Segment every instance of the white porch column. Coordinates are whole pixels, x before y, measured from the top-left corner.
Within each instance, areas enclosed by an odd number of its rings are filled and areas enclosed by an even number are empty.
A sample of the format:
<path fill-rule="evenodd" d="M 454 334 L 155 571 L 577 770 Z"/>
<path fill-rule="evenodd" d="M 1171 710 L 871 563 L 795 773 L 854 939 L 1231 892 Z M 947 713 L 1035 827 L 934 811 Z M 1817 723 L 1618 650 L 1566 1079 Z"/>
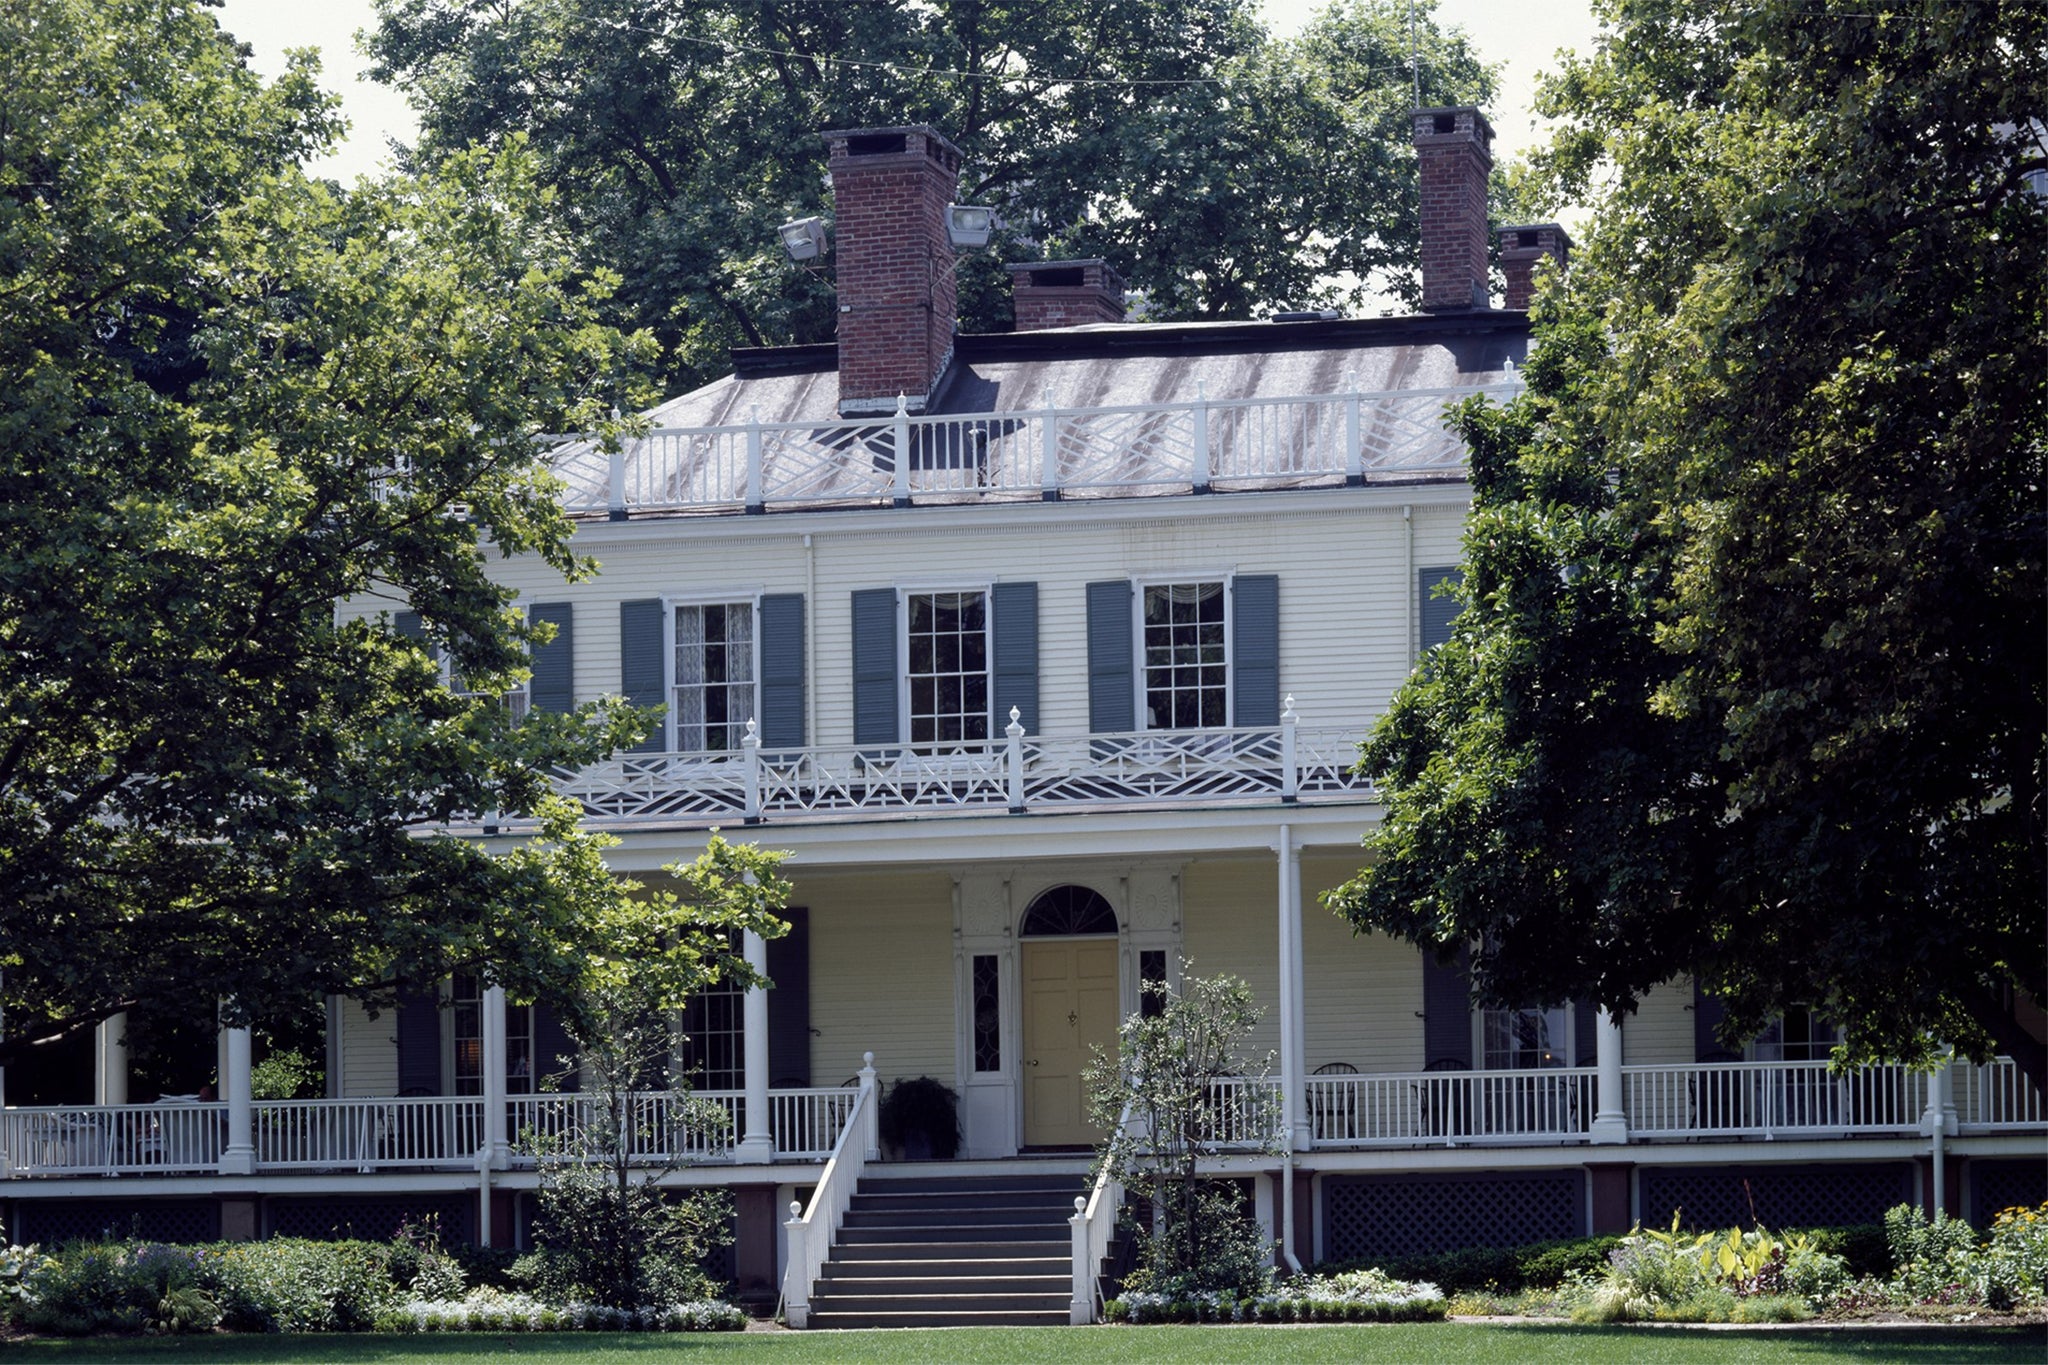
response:
<path fill-rule="evenodd" d="M 774 1160 L 774 1143 L 770 1124 L 768 1021 L 766 990 L 756 986 L 746 992 L 743 1003 L 744 1055 L 744 1134 L 734 1153 L 738 1163 L 764 1163 Z M 766 975 L 766 940 L 750 930 L 743 933 L 743 954 L 747 965 L 756 973 Z"/>
<path fill-rule="evenodd" d="M 1314 1145 L 1306 1123 L 1302 944 L 1301 940 L 1299 855 L 1292 841 L 1291 824 L 1279 826 L 1278 853 L 1278 937 L 1281 1062 L 1283 1097 L 1282 1121 L 1291 1151 L 1305 1151 Z"/>
<path fill-rule="evenodd" d="M 1629 1139 L 1622 1073 L 1623 1050 L 1620 1024 L 1605 1007 L 1600 1007 L 1596 1028 L 1596 1110 L 1590 1128 L 1590 1141 L 1595 1144 L 1625 1144 Z"/>
<path fill-rule="evenodd" d="M 99 1105 L 126 1105 L 129 1101 L 129 1071 L 126 1041 L 127 1017 L 125 1011 L 108 1017 L 95 1027 L 94 1066 L 94 1104 Z"/>
<path fill-rule="evenodd" d="M 227 1135 L 219 1167 L 222 1175 L 245 1175 L 254 1173 L 256 1155 L 253 1140 L 253 1120 L 251 1086 L 251 1034 L 248 1028 L 229 1028 L 224 1030 L 226 1064 L 222 1074 L 222 1094 L 227 1106 Z"/>
<path fill-rule="evenodd" d="M 483 1169 L 507 1169 L 511 1163 L 507 1130 L 507 1100 L 506 1077 L 508 1062 L 506 997 L 502 987 L 489 985 L 482 993 L 480 1027 L 483 1118 L 483 1149 L 479 1156 Z"/>

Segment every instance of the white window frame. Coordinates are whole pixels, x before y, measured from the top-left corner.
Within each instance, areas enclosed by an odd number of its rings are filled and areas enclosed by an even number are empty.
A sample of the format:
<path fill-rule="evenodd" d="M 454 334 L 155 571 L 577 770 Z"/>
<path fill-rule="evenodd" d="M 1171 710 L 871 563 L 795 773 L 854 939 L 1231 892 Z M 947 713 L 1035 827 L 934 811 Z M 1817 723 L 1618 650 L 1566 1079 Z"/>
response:
<path fill-rule="evenodd" d="M 956 581 L 941 583 L 915 583 L 898 585 L 896 592 L 896 666 L 898 705 L 898 733 L 901 747 L 908 749 L 918 746 L 912 735 L 910 652 L 910 598 L 918 596 L 979 594 L 983 598 L 984 624 L 985 693 L 988 707 L 984 720 L 985 736 L 982 740 L 932 741 L 926 746 L 935 753 L 993 743 L 1001 730 L 994 716 L 996 612 L 992 581 Z"/>
<path fill-rule="evenodd" d="M 761 669 L 760 600 L 764 591 L 759 588 L 741 588 L 727 592 L 705 591 L 663 596 L 664 730 L 664 751 L 671 753 L 682 752 L 678 740 L 678 709 L 675 704 L 677 643 L 675 619 L 678 609 L 692 607 L 747 605 L 752 617 L 750 669 L 752 673 L 753 698 L 752 715 L 758 725 L 761 709 Z M 721 756 L 739 756 L 737 749 L 729 751 L 706 751 Z"/>
<path fill-rule="evenodd" d="M 1224 662 L 1224 721 L 1221 730 L 1235 727 L 1234 702 L 1234 569 L 1147 575 L 1132 578 L 1132 651 L 1134 717 L 1139 731 L 1163 734 L 1199 734 L 1219 727 L 1193 727 L 1155 726 L 1151 723 L 1145 639 L 1145 595 L 1147 588 L 1218 582 L 1222 585 Z"/>
<path fill-rule="evenodd" d="M 1505 1070 L 1535 1074 L 1574 1066 L 1578 1041 L 1576 1036 L 1578 1010 L 1570 1004 L 1544 1009 L 1531 1006 L 1513 1009 L 1483 1008 L 1473 1010 L 1473 1055 L 1477 1063 L 1476 1069 L 1487 1071 Z M 1514 1065 L 1496 1066 L 1489 1061 L 1487 1039 L 1489 1021 L 1498 1015 L 1537 1013 L 1560 1016 L 1561 1028 L 1552 1035 L 1552 1051 L 1557 1060 L 1554 1064 L 1532 1067 Z"/>
<path fill-rule="evenodd" d="M 440 989 L 449 1006 L 446 1012 L 448 1025 L 442 1032 L 443 1072 L 447 1094 L 458 1096 L 482 1095 L 482 1027 L 486 989 L 479 975 L 464 972 L 477 982 L 477 994 L 472 1001 L 455 996 L 456 980 L 452 977 L 442 981 Z M 507 1003 L 505 1010 L 506 1021 L 505 1092 L 510 1095 L 534 1093 L 534 1058 L 537 1041 L 533 1006 Z M 459 1034 L 457 1026 L 466 1005 L 475 1009 L 478 1069 L 473 1090 L 465 1090 L 461 1062 L 462 1043 L 468 1040 Z M 523 1037 L 527 1070 L 523 1073 L 516 1071 L 519 1051 L 517 1044 Z"/>
<path fill-rule="evenodd" d="M 1824 1019 L 1814 1006 L 1799 1005 L 1807 1012 L 1808 1040 L 1793 1045 L 1810 1051 L 1812 1055 L 1788 1058 L 1785 1054 L 1784 1026 L 1785 1018 L 1782 1012 L 1774 1016 L 1761 1032 L 1746 1045 L 1745 1052 L 1748 1059 L 1755 1061 L 1790 1061 L 1794 1062 L 1829 1061 L 1834 1047 L 1842 1041 L 1843 1033 L 1840 1025 Z M 1824 1042 L 1816 1040 L 1814 1026 L 1816 1022 L 1828 1023 Z"/>

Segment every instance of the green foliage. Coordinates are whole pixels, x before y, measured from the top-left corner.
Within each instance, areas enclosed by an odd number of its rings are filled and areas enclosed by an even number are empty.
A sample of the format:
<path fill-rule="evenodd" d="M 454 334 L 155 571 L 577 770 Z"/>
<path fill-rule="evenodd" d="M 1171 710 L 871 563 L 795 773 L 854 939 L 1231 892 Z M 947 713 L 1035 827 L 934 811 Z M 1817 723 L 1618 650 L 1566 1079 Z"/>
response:
<path fill-rule="evenodd" d="M 1911 1300 L 1932 1299 L 1960 1280 L 1958 1261 L 1965 1262 L 1978 1245 L 1977 1233 L 1967 1221 L 1940 1216 L 1930 1221 L 1918 1206 L 1902 1204 L 1888 1210 L 1883 1221 L 1894 1268 L 1893 1284 Z"/>
<path fill-rule="evenodd" d="M 1608 1255 L 1622 1240 L 1612 1235 L 1534 1243 L 1512 1248 L 1478 1247 L 1438 1253 L 1412 1253 L 1364 1260 L 1327 1263 L 1311 1268 L 1321 1276 L 1376 1268 L 1398 1280 L 1433 1283 L 1449 1294 L 1487 1290 L 1510 1293 L 1524 1289 L 1554 1287 L 1572 1273 L 1593 1273 L 1605 1267 Z"/>
<path fill-rule="evenodd" d="M 1266 1111 L 1262 1081 L 1271 1059 L 1255 1063 L 1241 1049 L 1258 1016 L 1249 985 L 1234 976 L 1196 977 L 1188 963 L 1179 990 L 1164 982 L 1146 982 L 1142 989 L 1159 1003 L 1151 1017 L 1141 1010 L 1122 1021 L 1116 1057 L 1097 1053 L 1086 1074 L 1091 1118 L 1107 1135 L 1096 1154 L 1096 1169 L 1122 1183 L 1127 1197 L 1144 1201 L 1155 1213 L 1153 1222 L 1134 1227 L 1141 1263 L 1125 1285 L 1177 1301 L 1196 1291 L 1242 1297 L 1262 1291 L 1271 1278 L 1271 1249 L 1234 1188 L 1199 1176 L 1201 1162 L 1232 1152 L 1272 1145 L 1276 1116 Z M 1224 1084 L 1235 1077 L 1255 1082 L 1243 1087 Z"/>
<path fill-rule="evenodd" d="M 252 1332 L 365 1330 L 398 1293 L 389 1249 L 376 1243 L 275 1240 L 193 1247 L 124 1241 L 70 1243 L 24 1276 L 20 1320 L 29 1330 L 60 1335 L 81 1335 L 99 1332 L 207 1332 L 217 1327 Z"/>
<path fill-rule="evenodd" d="M 1409 5 L 1382 0 L 1337 0 L 1288 41 L 1266 37 L 1248 0 L 1053 0 L 1021 7 L 962 0 L 793 3 L 528 0 L 465 8 L 422 0 L 379 0 L 379 22 L 365 38 L 375 77 L 404 89 L 422 116 L 418 163 L 528 137 L 581 259 L 623 279 L 611 316 L 661 337 L 671 379 L 688 387 L 724 373 L 731 346 L 831 340 L 837 316 L 829 286 L 783 261 L 774 227 L 790 217 L 830 213 L 821 130 L 929 122 L 963 149 L 962 202 L 996 205 L 1005 221 L 991 247 L 962 261 L 959 296 L 966 330 L 1000 330 L 1010 322 L 1006 261 L 1103 255 L 1148 297 L 1152 317 L 1248 316 L 1257 308 L 1335 304 L 1382 286 L 1413 293 L 1416 234 Z M 1462 32 L 1439 25 L 1425 2 L 1418 27 L 1425 104 L 1484 103 L 1494 83 Z"/>
<path fill-rule="evenodd" d="M 1832 1300 L 1849 1281 L 1843 1260 L 1820 1249 L 1813 1238 L 1796 1232 L 1776 1236 L 1761 1228 L 1699 1233 L 1684 1231 L 1675 1213 L 1669 1230 L 1634 1230 L 1611 1251 L 1604 1275 L 1594 1281 L 1567 1282 L 1574 1320 L 1592 1322 L 1639 1320 L 1767 1322 L 1801 1320 Z"/>
<path fill-rule="evenodd" d="M 199 0 L 54 0 L 0 9 L 0 256 L 0 541 L 0 732 L 0 975 L 8 1024 L 0 1061 L 147 999 L 130 1027 L 207 1026 L 223 998 L 232 1024 L 299 1014 L 306 1000 L 343 992 L 382 1005 L 458 970 L 478 971 L 520 999 L 568 994 L 626 937 L 649 972 L 688 974 L 659 895 L 634 901 L 552 791 L 549 774 L 637 738 L 645 719 L 611 704 L 514 721 L 489 695 L 461 695 L 442 685 L 437 648 L 481 694 L 513 684 L 549 628 L 531 626 L 487 571 L 490 554 L 530 554 L 572 579 L 587 573 L 532 439 L 538 431 L 608 427 L 607 412 L 651 393 L 634 375 L 649 346 L 597 320 L 612 280 L 578 267 L 520 142 L 341 191 L 298 170 L 338 128 L 307 59 L 265 85 Z M 439 832 L 450 820 L 485 809 L 537 818 L 540 836 L 503 853 Z M 425 641 L 334 609 L 350 597 L 412 607 L 425 620 Z"/>
<path fill-rule="evenodd" d="M 2048 997 L 2048 925 L 2040 913 L 2048 800 L 2048 566 L 2041 510 L 2048 483 L 2048 371 L 2038 362 L 2048 278 L 2039 266 L 2043 206 L 2024 181 L 2048 165 L 2031 122 L 2048 103 L 2048 12 L 2036 6 L 1917 3 L 1888 16 L 1850 3 L 1608 1 L 1598 50 L 1568 62 L 1549 85 L 1548 106 L 1566 125 L 1543 160 L 1561 197 L 1590 197 L 1593 224 L 1568 276 L 1539 299 L 1527 392 L 1508 406 L 1464 409 L 1474 488 L 1454 635 L 1401 690 L 1362 756 L 1387 803 L 1368 867 L 1330 901 L 1355 921 L 1446 953 L 1469 943 L 1479 999 L 1506 1006 L 1591 997 L 1625 1014 L 1656 984 L 1692 972 L 1725 1003 L 1731 1040 L 1802 1003 L 1845 1025 L 1845 1061 L 1927 1057 L 1936 1038 L 1978 1058 L 2003 1049 L 2048 1086 L 2048 1053 L 2018 1025 L 2013 992 Z"/>
<path fill-rule="evenodd" d="M 887 1089 L 877 1115 L 880 1141 L 906 1155 L 914 1138 L 931 1159 L 952 1159 L 958 1152 L 960 1141 L 956 1094 L 950 1088 L 929 1076 L 900 1079 Z"/>
<path fill-rule="evenodd" d="M 739 1331 L 745 1327 L 745 1315 L 732 1304 L 716 1300 L 677 1302 L 658 1307 L 627 1310 L 586 1303 L 548 1303 L 526 1295 L 480 1288 L 452 1301 L 409 1300 L 385 1311 L 378 1319 L 377 1331 L 398 1334 L 461 1332 L 521 1333 L 571 1331 Z"/>
<path fill-rule="evenodd" d="M 251 1067 L 251 1097 L 256 1100 L 285 1100 L 314 1097 L 324 1082 L 324 1070 L 296 1049 L 275 1050 Z"/>

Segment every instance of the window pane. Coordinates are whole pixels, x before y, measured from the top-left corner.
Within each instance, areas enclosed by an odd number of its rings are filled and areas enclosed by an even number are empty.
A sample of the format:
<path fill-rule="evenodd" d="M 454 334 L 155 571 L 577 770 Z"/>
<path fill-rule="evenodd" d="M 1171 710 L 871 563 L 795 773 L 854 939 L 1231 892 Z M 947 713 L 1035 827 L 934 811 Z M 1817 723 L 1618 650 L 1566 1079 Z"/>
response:
<path fill-rule="evenodd" d="M 1149 586 L 1144 590 L 1144 685 L 1148 726 L 1155 728 L 1219 728 L 1227 723 L 1228 670 L 1225 661 L 1225 597 L 1221 581 Z"/>

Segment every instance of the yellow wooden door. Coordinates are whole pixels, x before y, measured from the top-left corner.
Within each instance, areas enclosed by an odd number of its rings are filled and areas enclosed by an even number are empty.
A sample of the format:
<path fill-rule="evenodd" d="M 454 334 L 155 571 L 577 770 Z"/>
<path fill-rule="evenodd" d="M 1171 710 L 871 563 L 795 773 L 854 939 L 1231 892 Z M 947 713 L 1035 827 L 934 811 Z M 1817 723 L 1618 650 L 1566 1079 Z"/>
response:
<path fill-rule="evenodd" d="M 1093 1145 L 1103 1134 L 1089 1122 L 1083 1074 L 1096 1047 L 1114 1052 L 1119 1009 L 1116 939 L 1030 939 L 1023 942 L 1024 1008 L 1025 1145 L 1033 1146 Z"/>

